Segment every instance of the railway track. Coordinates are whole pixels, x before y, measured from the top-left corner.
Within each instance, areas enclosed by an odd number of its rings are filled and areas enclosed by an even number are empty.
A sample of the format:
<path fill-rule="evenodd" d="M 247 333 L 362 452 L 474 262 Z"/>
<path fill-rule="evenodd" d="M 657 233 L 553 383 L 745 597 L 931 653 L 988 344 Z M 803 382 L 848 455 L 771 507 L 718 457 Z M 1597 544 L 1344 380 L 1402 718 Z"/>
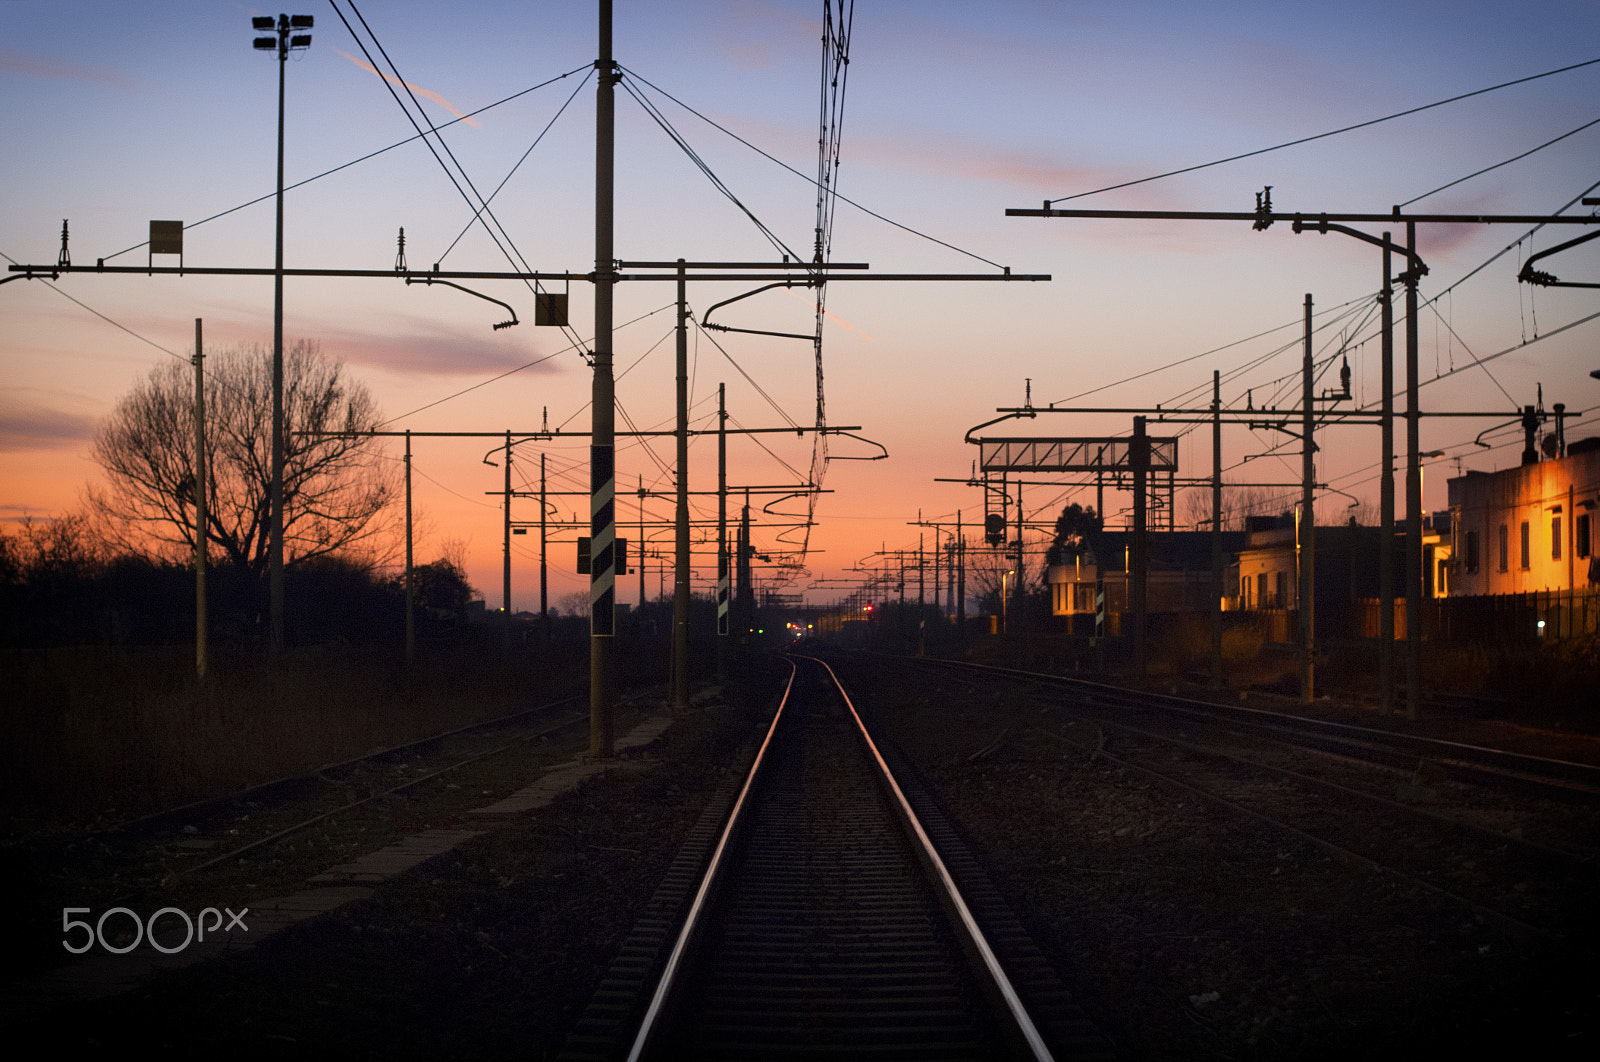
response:
<path fill-rule="evenodd" d="M 149 815 L 83 836 L 49 838 L 8 846 L 4 855 L 26 883 L 33 917 L 28 920 L 39 947 L 25 950 L 40 969 L 69 960 L 57 944 L 62 898 L 98 909 L 132 905 L 215 905 L 217 896 L 262 895 L 261 889 L 289 886 L 403 835 L 406 823 L 438 803 L 481 803 L 478 776 L 507 761 L 508 753 L 554 739 L 587 719 L 564 698 L 524 711 L 399 745 L 230 794 Z M 12 975 L 33 972 L 32 966 L 8 970 Z"/>
<path fill-rule="evenodd" d="M 1048 712 L 1049 727 L 1036 730 L 1074 746 L 1083 757 L 1104 759 L 1310 843 L 1341 860 L 1376 870 L 1466 908 L 1474 918 L 1516 938 L 1540 937 L 1552 943 L 1600 954 L 1600 925 L 1588 900 L 1600 886 L 1600 842 L 1587 806 L 1574 812 L 1566 843 L 1546 843 L 1470 821 L 1444 811 L 1389 797 L 1374 790 L 1411 776 L 1418 765 L 1439 767 L 1448 755 L 1497 765 L 1493 770 L 1444 773 L 1481 784 L 1504 785 L 1504 762 L 1518 762 L 1517 784 L 1568 801 L 1586 798 L 1585 765 L 1252 710 L 1215 706 L 1216 715 L 1174 698 L 1066 680 L 1066 697 L 1052 696 L 1052 683 L 1033 694 Z M 1438 802 L 1440 794 L 1403 780 L 1399 788 Z M 1031 683 L 1043 676 L 986 668 Z"/>
<path fill-rule="evenodd" d="M 1078 678 L 963 662 L 924 660 L 918 664 L 1010 677 L 1071 694 L 1078 705 L 1110 711 L 1158 712 L 1170 718 L 1232 730 L 1351 758 L 1411 770 L 1427 763 L 1429 768 L 1468 781 L 1506 786 L 1549 797 L 1584 802 L 1600 802 L 1600 766 L 1305 717 L 1289 713 L 1134 690 Z"/>
<path fill-rule="evenodd" d="M 685 909 L 668 934 L 658 918 L 646 919 L 624 951 L 623 969 L 609 983 L 632 991 L 602 993 L 568 1041 L 566 1058 L 993 1058 L 1110 1057 L 1105 1044 L 1070 1003 L 1052 973 L 993 894 L 971 880 L 979 874 L 944 822 L 935 821 L 891 769 L 827 663 L 801 658 L 751 770 L 708 857 L 693 886 L 676 882 Z"/>

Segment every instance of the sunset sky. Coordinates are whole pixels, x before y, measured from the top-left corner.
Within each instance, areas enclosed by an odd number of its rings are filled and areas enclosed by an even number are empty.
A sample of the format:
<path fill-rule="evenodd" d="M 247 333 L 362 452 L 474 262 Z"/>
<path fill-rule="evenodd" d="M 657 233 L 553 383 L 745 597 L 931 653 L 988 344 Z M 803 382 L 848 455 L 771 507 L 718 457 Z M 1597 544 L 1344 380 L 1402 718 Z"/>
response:
<path fill-rule="evenodd" d="M 1298 402 L 1299 321 L 1306 292 L 1319 312 L 1318 359 L 1347 350 L 1358 404 L 1377 405 L 1379 253 L 1352 239 L 1233 224 L 1005 218 L 1004 211 L 1247 153 L 1600 57 L 1600 5 L 1585 3 L 1098 4 L 863 1 L 855 9 L 838 190 L 901 229 L 848 204 L 838 206 L 833 256 L 888 272 L 1052 273 L 1052 283 L 833 284 L 824 359 L 828 418 L 888 448 L 889 460 L 832 462 L 801 588 L 817 604 L 843 594 L 841 576 L 878 549 L 917 548 L 916 520 L 982 519 L 981 493 L 959 483 L 976 455 L 962 434 L 1031 391 L 1034 404 L 1128 406 L 1208 401 L 1212 370 L 1224 372 L 1224 403 Z M 0 253 L 13 262 L 54 263 L 66 218 L 74 263 L 142 264 L 149 219 L 199 221 L 273 192 L 276 141 L 276 60 L 251 49 L 250 17 L 279 11 L 201 0 L 134 5 L 70 0 L 0 0 Z M 1600 85 L 1599 63 L 1275 152 L 1057 204 L 1098 208 L 1248 210 L 1265 184 L 1278 210 L 1553 214 L 1600 183 L 1600 124 Z M 360 13 L 436 125 L 557 77 L 562 79 L 444 130 L 445 142 L 484 193 L 521 253 L 538 270 L 592 270 L 595 4 L 571 2 L 361 3 Z M 98 471 L 87 455 L 97 423 L 151 367 L 189 353 L 198 316 L 209 347 L 272 342 L 271 279 L 75 275 L 0 286 L 0 519 L 71 513 Z M 456 291 L 370 279 L 289 279 L 285 336 L 315 339 L 370 388 L 394 431 L 493 431 L 588 427 L 589 371 L 558 330 L 536 328 L 526 288 L 487 281 L 478 290 L 513 304 L 524 325 L 495 332 L 502 310 Z M 662 96 L 663 91 L 805 175 L 816 172 L 820 5 L 810 0 L 616 0 L 615 52 L 629 85 L 653 102 L 746 207 L 793 249 L 810 254 L 814 188 Z M 1583 415 L 1568 438 L 1600 433 L 1599 321 L 1555 333 L 1600 311 L 1600 291 L 1518 286 L 1521 260 L 1584 230 L 1462 226 L 1422 228 L 1421 367 L 1424 409 L 1511 411 L 1538 396 Z M 411 268 L 510 269 L 419 140 L 291 191 L 286 198 L 286 265 L 388 269 L 403 225 Z M 617 92 L 617 257 L 625 259 L 773 260 L 777 252 L 628 95 Z M 414 135 L 406 118 L 330 4 L 307 2 L 315 42 L 287 66 L 287 182 L 298 182 Z M 482 463 L 493 440 L 418 440 L 414 452 L 424 560 L 464 542 L 471 581 L 499 606 L 501 470 Z M 737 425 L 774 427 L 814 421 L 811 347 L 796 341 L 722 334 L 691 339 L 693 418 L 711 427 L 719 381 Z M 641 430 L 670 426 L 673 390 L 670 284 L 619 287 L 615 360 L 621 410 Z M 1425 421 L 1423 450 L 1445 450 L 1426 475 L 1426 508 L 1443 509 L 1448 475 L 1516 464 L 1521 434 L 1509 428 L 1472 440 L 1497 421 Z M 274 210 L 271 198 L 187 231 L 187 265 L 271 266 Z M 1318 478 L 1377 509 L 1377 429 L 1337 426 L 1324 435 Z M 791 484 L 810 467 L 809 441 L 777 435 L 730 442 L 730 483 Z M 1300 474 L 1283 436 L 1234 428 L 1224 438 L 1229 480 L 1287 482 Z M 619 447 L 620 535 L 639 514 L 635 488 L 670 489 L 671 442 Z M 717 312 L 724 323 L 773 331 L 808 332 L 813 311 L 797 293 L 771 292 Z M 1054 414 L 1022 423 L 1014 434 L 1109 435 L 1128 431 L 1128 417 Z M 554 489 L 586 489 L 582 439 L 547 444 Z M 537 538 L 515 539 L 514 607 L 537 608 Z M 1600 282 L 1600 240 L 1540 264 L 1564 280 Z M 551 598 L 580 589 L 569 543 L 552 552 Z M 1030 518 L 1048 519 L 1079 494 L 1039 486 L 1025 499 Z M 691 489 L 715 487 L 715 442 L 691 448 Z M 1181 444 L 1183 475 L 1210 474 L 1208 431 Z M 518 488 L 537 485 L 539 443 L 517 447 Z M 708 283 L 690 290 L 697 314 L 743 289 Z M 572 285 L 572 323 L 590 337 L 592 294 Z M 1343 522 L 1351 499 L 1331 492 L 1318 502 L 1323 520 Z M 834 456 L 870 456 L 873 446 L 836 439 Z M 1572 132 L 1524 159 L 1434 191 Z M 562 498 L 560 511 L 587 519 L 587 499 Z M 671 516 L 670 498 L 646 503 L 652 519 Z M 536 519 L 536 502 L 517 502 L 515 519 Z"/>

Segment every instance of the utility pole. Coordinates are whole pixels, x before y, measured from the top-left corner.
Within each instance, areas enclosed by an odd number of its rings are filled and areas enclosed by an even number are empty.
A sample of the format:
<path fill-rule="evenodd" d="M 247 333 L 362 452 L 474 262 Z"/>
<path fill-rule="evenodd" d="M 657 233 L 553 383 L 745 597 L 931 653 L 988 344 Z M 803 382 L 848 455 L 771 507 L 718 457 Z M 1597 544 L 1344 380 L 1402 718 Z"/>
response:
<path fill-rule="evenodd" d="M 1406 639 L 1407 718 L 1417 719 L 1420 707 L 1420 673 L 1422 553 L 1422 512 L 1419 431 L 1420 423 L 1418 349 L 1418 289 L 1420 278 L 1417 267 L 1415 221 L 1409 219 L 1406 225 L 1407 253 L 1410 266 L 1407 272 L 1406 293 L 1406 339 L 1407 407 L 1406 420 L 1408 459 L 1406 479 L 1407 515 L 1406 550 Z"/>
<path fill-rule="evenodd" d="M 1379 601 L 1380 609 L 1379 662 L 1380 710 L 1385 716 L 1394 711 L 1394 575 L 1393 552 L 1395 527 L 1394 496 L 1394 435 L 1393 310 L 1391 234 L 1384 231 L 1382 252 L 1381 323 L 1381 427 Z"/>
<path fill-rule="evenodd" d="M 1142 678 L 1146 673 L 1145 635 L 1146 631 L 1148 554 L 1147 529 L 1147 485 L 1150 463 L 1150 444 L 1146 429 L 1147 419 L 1143 416 L 1135 416 L 1129 455 L 1133 484 L 1133 526 L 1129 587 L 1134 629 L 1133 642 L 1136 674 Z"/>
<path fill-rule="evenodd" d="M 676 408 L 677 422 L 676 459 L 677 467 L 674 604 L 673 609 L 671 707 L 676 712 L 687 712 L 689 701 L 688 637 L 690 602 L 690 546 L 688 488 L 688 427 L 687 308 L 686 293 L 685 260 L 680 258 L 678 262 L 676 360 Z"/>
<path fill-rule="evenodd" d="M 1026 631 L 1028 624 L 1022 610 L 1023 602 L 1023 587 L 1025 582 L 1023 488 L 1020 476 L 1017 485 L 1016 530 L 1016 578 L 1011 592 L 1015 600 L 1013 608 L 1019 614 L 1019 630 Z"/>
<path fill-rule="evenodd" d="M 407 430 L 405 440 L 404 464 L 405 472 L 405 513 L 406 535 L 405 570 L 405 657 L 408 667 L 415 663 L 415 602 L 413 528 L 411 434 Z"/>
<path fill-rule="evenodd" d="M 957 562 L 956 617 L 958 642 L 964 649 L 966 640 L 966 626 L 965 564 L 966 544 L 963 528 L 962 512 L 958 509 L 957 520 Z"/>
<path fill-rule="evenodd" d="M 612 54 L 612 0 L 599 0 L 596 118 L 595 288 L 591 442 L 590 451 L 591 521 L 590 758 L 612 758 L 615 754 L 615 725 L 612 705 L 610 651 L 615 629 L 615 582 L 614 559 L 615 521 L 615 474 L 613 348 L 613 298 L 615 281 L 613 215 L 614 181 L 614 87 L 620 76 Z"/>
<path fill-rule="evenodd" d="M 1223 684 L 1222 651 L 1222 616 L 1221 601 L 1224 593 L 1223 578 L 1222 519 L 1222 436 L 1220 370 L 1213 370 L 1212 445 L 1213 468 L 1211 495 L 1213 513 L 1211 548 L 1212 578 L 1211 611 L 1211 673 L 1210 686 L 1213 691 L 1219 691 Z"/>
<path fill-rule="evenodd" d="M 550 633 L 549 628 L 547 566 L 548 520 L 546 476 L 546 454 L 541 450 L 540 458 L 540 608 L 542 639 L 548 645 Z"/>
<path fill-rule="evenodd" d="M 1314 702 L 1315 574 L 1315 537 L 1316 531 L 1314 505 L 1315 471 L 1314 454 L 1313 301 L 1311 293 L 1305 295 L 1302 385 L 1302 516 L 1300 521 L 1298 609 L 1301 631 L 1301 701 L 1306 704 Z"/>
<path fill-rule="evenodd" d="M 512 447 L 511 433 L 508 429 L 505 434 L 503 529 L 503 585 L 502 652 L 508 655 L 511 649 L 512 635 L 511 623 L 512 613 L 511 586 L 511 551 Z"/>
<path fill-rule="evenodd" d="M 196 634 L 196 680 L 203 682 L 207 672 L 208 630 L 207 574 L 208 481 L 206 445 L 202 329 L 202 319 L 195 318 L 195 351 L 193 361 L 195 373 L 195 449 L 193 498 L 195 510 Z"/>
<path fill-rule="evenodd" d="M 728 668 L 728 639 L 730 632 L 730 585 L 727 526 L 726 421 L 725 384 L 718 383 L 718 447 L 717 600 L 717 666 L 719 678 L 726 679 Z"/>
<path fill-rule="evenodd" d="M 646 490 L 643 488 L 642 473 L 638 475 L 639 523 L 639 544 L 636 556 L 636 566 L 638 570 L 639 586 L 639 606 L 642 611 L 647 602 L 646 575 L 644 562 L 645 550 L 646 519 L 645 508 Z"/>
<path fill-rule="evenodd" d="M 737 622 L 739 626 L 739 638 L 741 646 L 747 642 L 747 637 L 754 618 L 754 591 L 752 583 L 752 559 L 753 547 L 751 540 L 749 494 L 747 490 L 740 521 L 737 566 Z"/>

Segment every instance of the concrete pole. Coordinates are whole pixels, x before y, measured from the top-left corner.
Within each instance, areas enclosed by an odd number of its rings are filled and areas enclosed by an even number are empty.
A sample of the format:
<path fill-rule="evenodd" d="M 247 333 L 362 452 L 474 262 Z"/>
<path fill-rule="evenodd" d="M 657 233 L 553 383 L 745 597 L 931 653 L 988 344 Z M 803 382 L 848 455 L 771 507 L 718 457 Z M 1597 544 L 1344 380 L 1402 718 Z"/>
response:
<path fill-rule="evenodd" d="M 1223 577 L 1222 520 L 1222 440 L 1220 386 L 1220 370 L 1213 370 L 1213 414 L 1212 437 L 1213 473 L 1211 487 L 1213 518 L 1211 549 L 1212 573 L 1211 628 L 1211 671 L 1210 688 L 1215 691 L 1222 688 L 1223 681 L 1222 658 L 1222 598 L 1224 594 Z"/>
<path fill-rule="evenodd" d="M 411 433 L 408 429 L 405 435 L 404 467 L 405 471 L 405 519 L 406 535 L 404 589 L 405 599 L 404 603 L 405 659 L 408 667 L 415 662 L 415 603 L 412 486 Z"/>
<path fill-rule="evenodd" d="M 512 449 L 511 434 L 508 429 L 505 438 L 503 532 L 503 564 L 502 653 L 509 654 L 511 647 L 511 622 L 512 612 L 511 589 L 511 510 L 512 488 Z"/>
<path fill-rule="evenodd" d="M 288 26 L 286 18 L 280 14 L 278 30 L 279 37 L 278 136 L 275 245 L 272 428 L 271 476 L 269 501 L 270 519 L 268 559 L 269 579 L 269 651 L 275 658 L 284 648 L 284 486 L 285 438 L 283 376 L 284 371 L 283 328 L 285 80 Z"/>
<path fill-rule="evenodd" d="M 1301 702 L 1307 704 L 1314 702 L 1315 666 L 1315 531 L 1314 494 L 1315 482 L 1313 326 L 1313 298 L 1308 292 L 1305 297 L 1304 343 L 1302 381 L 1302 492 L 1300 529 L 1298 609 L 1301 631 Z"/>
<path fill-rule="evenodd" d="M 1407 718 L 1417 719 L 1420 707 L 1420 653 L 1421 633 L 1422 527 L 1419 429 L 1420 423 L 1418 349 L 1418 288 L 1420 280 L 1416 266 L 1415 222 L 1407 220 L 1408 269 L 1406 287 L 1406 307 L 1407 437 L 1408 459 L 1406 478 L 1407 518 L 1406 549 L 1406 645 Z"/>
<path fill-rule="evenodd" d="M 961 511 L 958 509 L 957 526 L 957 557 L 956 617 L 958 641 L 964 648 L 966 635 L 965 580 L 965 562 L 966 546 Z"/>
<path fill-rule="evenodd" d="M 620 75 L 612 56 L 612 0 L 599 0 L 597 87 L 595 236 L 595 303 L 590 470 L 591 488 L 591 522 L 590 757 L 610 759 L 615 756 L 615 722 L 612 702 L 610 648 L 615 629 L 615 410 L 613 367 L 614 234 L 613 229 L 614 167 L 614 89 Z"/>
<path fill-rule="evenodd" d="M 1147 488 L 1150 460 L 1149 440 L 1146 429 L 1146 417 L 1135 416 L 1129 459 L 1133 483 L 1133 535 L 1129 584 L 1134 631 L 1133 642 L 1136 674 L 1142 678 L 1146 672 L 1146 656 L 1145 635 L 1147 607 Z"/>
<path fill-rule="evenodd" d="M 200 317 L 195 319 L 195 486 L 194 490 L 195 512 L 195 679 L 205 682 L 206 632 L 205 568 L 206 564 L 206 500 L 205 433 L 205 348 L 200 341 Z"/>
<path fill-rule="evenodd" d="M 540 458 L 540 608 L 542 638 L 548 643 L 549 634 L 547 558 L 547 521 L 546 454 L 541 451 Z"/>
<path fill-rule="evenodd" d="M 678 262 L 677 296 L 676 377 L 677 432 L 676 439 L 677 486 L 672 661 L 672 707 L 674 711 L 686 711 L 689 703 L 689 685 L 688 644 L 690 600 L 690 559 L 688 433 L 687 307 L 685 260 L 680 258 Z"/>
<path fill-rule="evenodd" d="M 726 679 L 728 668 L 728 639 L 730 632 L 730 611 L 731 603 L 727 519 L 727 474 L 725 384 L 719 383 L 718 430 L 718 526 L 717 553 L 718 557 L 717 582 L 717 665 L 719 678 Z"/>
<path fill-rule="evenodd" d="M 639 527 L 638 544 L 635 550 L 635 561 L 639 579 L 639 606 L 642 612 L 647 600 L 646 575 L 644 560 L 646 526 L 645 502 L 646 496 L 641 473 L 638 477 L 637 495 L 639 500 Z"/>
<path fill-rule="evenodd" d="M 1022 610 L 1024 599 L 1023 594 L 1025 579 L 1023 489 L 1020 477 L 1017 486 L 1016 529 L 1016 577 L 1011 591 L 1019 613 L 1019 632 L 1028 628 L 1027 620 Z"/>
<path fill-rule="evenodd" d="M 1380 606 L 1379 658 L 1380 713 L 1387 715 L 1394 711 L 1394 579 L 1393 548 L 1395 528 L 1394 456 L 1394 366 L 1391 234 L 1383 233 L 1383 282 L 1380 291 L 1382 320 L 1381 325 L 1381 430 L 1379 592 Z"/>

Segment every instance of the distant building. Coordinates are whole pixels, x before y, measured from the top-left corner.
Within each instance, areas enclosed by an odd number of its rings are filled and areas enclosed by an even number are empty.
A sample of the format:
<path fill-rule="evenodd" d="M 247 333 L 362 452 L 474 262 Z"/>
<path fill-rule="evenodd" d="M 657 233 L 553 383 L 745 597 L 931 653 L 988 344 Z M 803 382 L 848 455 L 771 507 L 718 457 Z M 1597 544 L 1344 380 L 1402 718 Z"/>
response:
<path fill-rule="evenodd" d="M 1600 584 L 1600 565 L 1596 561 L 1593 535 L 1594 513 L 1600 501 L 1600 437 L 1573 442 L 1562 456 L 1494 472 L 1472 471 L 1448 481 L 1454 558 L 1448 592 L 1451 597 L 1511 594 L 1555 590 L 1578 590 Z"/>
<path fill-rule="evenodd" d="M 1147 580 L 1147 611 L 1153 613 L 1212 610 L 1212 533 L 1208 531 L 1149 531 L 1149 570 Z M 1105 553 L 1104 564 L 1092 549 L 1064 564 L 1050 566 L 1047 574 L 1051 595 L 1051 611 L 1054 616 L 1094 615 L 1096 583 L 1103 566 L 1107 612 L 1120 613 L 1129 610 L 1128 571 L 1132 532 L 1109 531 L 1098 534 L 1098 548 Z M 1224 595 L 1238 580 L 1234 554 L 1246 543 L 1244 532 L 1223 532 Z"/>

